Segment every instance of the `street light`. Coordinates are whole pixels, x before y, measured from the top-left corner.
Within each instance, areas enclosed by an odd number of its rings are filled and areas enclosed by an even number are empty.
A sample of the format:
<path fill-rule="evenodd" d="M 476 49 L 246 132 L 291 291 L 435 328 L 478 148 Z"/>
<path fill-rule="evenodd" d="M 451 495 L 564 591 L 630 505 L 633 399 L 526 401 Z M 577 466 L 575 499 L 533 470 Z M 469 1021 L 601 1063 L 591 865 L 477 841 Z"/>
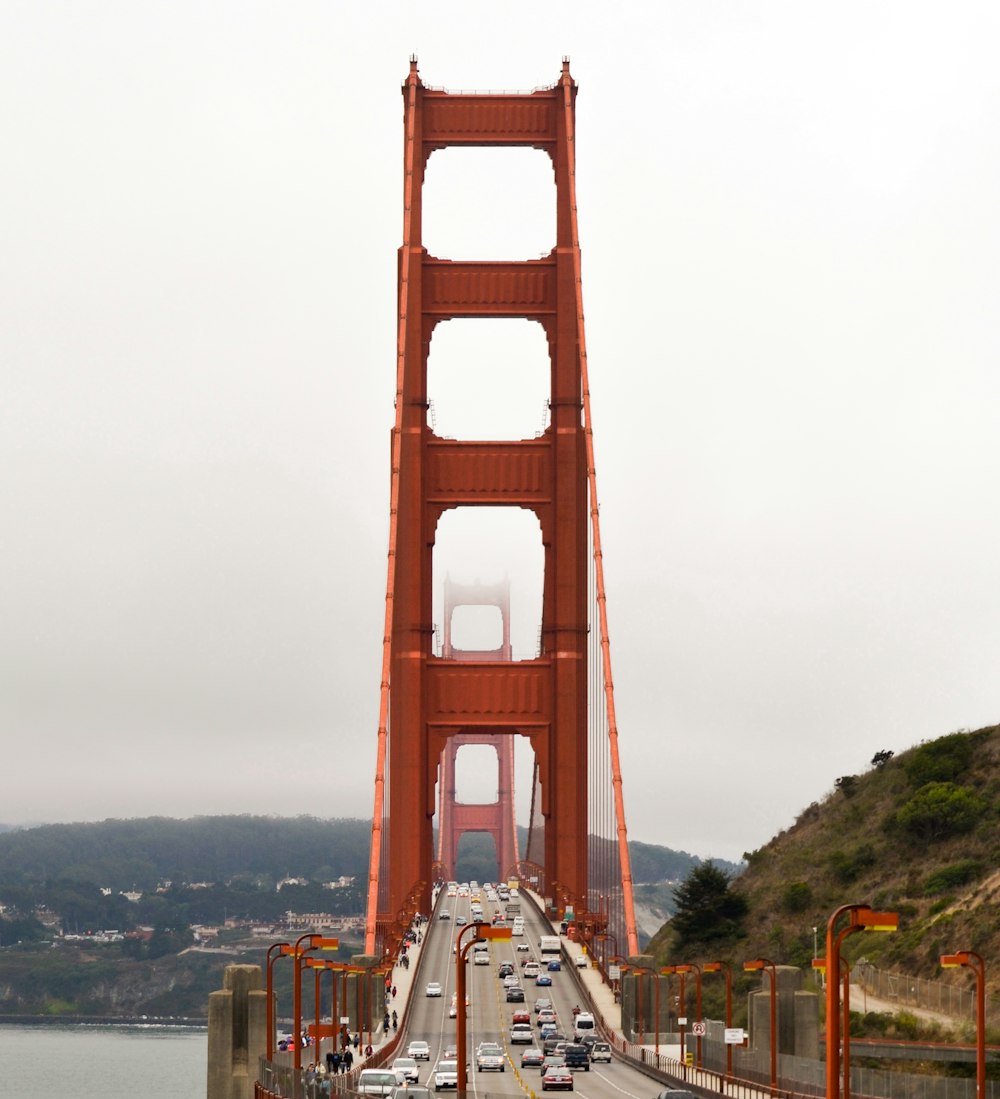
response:
<path fill-rule="evenodd" d="M 300 1038 L 302 1027 L 302 1007 L 301 1003 L 302 987 L 302 960 L 306 953 L 316 949 L 335 950 L 339 948 L 339 938 L 324 937 L 317 932 L 303 934 L 296 942 L 292 951 L 295 960 L 294 973 L 294 1043 L 295 1047 L 294 1064 L 296 1074 L 301 1071 L 301 1052 L 302 1048 Z M 309 939 L 309 945 L 303 948 L 302 944 Z"/>
<path fill-rule="evenodd" d="M 686 1016 L 686 1008 L 684 1002 L 684 974 L 694 972 L 696 981 L 696 1022 L 700 1023 L 702 1018 L 702 969 L 695 963 L 684 963 L 665 967 L 660 970 L 661 974 L 666 975 L 677 973 L 681 975 L 681 1010 L 680 1014 Z M 702 1065 L 702 1042 L 701 1035 L 696 1032 L 696 1064 L 699 1069 Z M 684 1060 L 684 1033 L 682 1029 L 682 1060 Z"/>
<path fill-rule="evenodd" d="M 498 927 L 480 922 L 476 922 L 463 927 L 456 937 L 456 1004 L 457 1092 L 464 1093 L 467 1087 L 467 1051 L 465 990 L 466 986 L 466 956 L 472 944 L 487 940 L 510 941 L 512 937 L 512 929 L 508 927 Z M 463 936 L 470 930 L 474 933 L 472 938 L 463 946 L 461 942 Z"/>
<path fill-rule="evenodd" d="M 728 1030 L 732 1029 L 732 967 L 728 962 L 722 961 L 704 963 L 703 971 L 707 973 L 723 972 L 725 977 L 726 1017 L 725 1025 Z M 726 1041 L 727 1057 L 727 1067 L 726 1072 L 727 1076 L 732 1076 L 732 1043 Z"/>
<path fill-rule="evenodd" d="M 266 956 L 266 1018 L 267 1038 L 266 1045 L 268 1062 L 274 1059 L 274 1034 L 275 1022 L 273 980 L 273 965 L 278 956 L 285 956 L 292 951 L 291 945 L 287 942 L 279 942 L 271 945 L 268 949 Z M 271 955 L 275 951 L 279 952 Z"/>
<path fill-rule="evenodd" d="M 770 1033 L 770 1067 L 771 1087 L 772 1091 L 777 1089 L 777 1034 L 776 1025 L 777 1021 L 776 1000 L 776 967 L 774 963 L 766 959 L 760 958 L 744 963 L 744 971 L 757 971 L 768 969 L 770 978 L 770 995 L 769 999 L 770 1021 L 769 1025 Z"/>
<path fill-rule="evenodd" d="M 977 1056 L 976 1060 L 977 1084 L 977 1099 L 985 1099 L 985 964 L 981 954 L 967 950 L 940 956 L 940 965 L 945 968 L 968 967 L 975 973 L 976 982 Z"/>
<path fill-rule="evenodd" d="M 827 923 L 826 945 L 826 1099 L 840 1099 L 840 1082 L 839 1075 L 841 1034 L 840 1011 L 840 983 L 839 979 L 841 943 L 846 936 L 859 931 L 895 931 L 898 927 L 898 913 L 876 912 L 867 904 L 842 905 L 832 913 Z M 845 914 L 849 914 L 850 922 L 839 934 L 834 934 L 837 921 Z M 845 1029 L 844 1041 L 848 1043 L 849 1037 Z"/>

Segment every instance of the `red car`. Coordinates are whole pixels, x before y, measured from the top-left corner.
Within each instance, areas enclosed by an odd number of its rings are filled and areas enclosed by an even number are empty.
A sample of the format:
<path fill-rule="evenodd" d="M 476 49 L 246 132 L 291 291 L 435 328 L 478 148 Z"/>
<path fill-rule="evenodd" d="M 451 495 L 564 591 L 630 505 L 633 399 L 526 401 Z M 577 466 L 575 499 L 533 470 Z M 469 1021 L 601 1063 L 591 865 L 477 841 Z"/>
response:
<path fill-rule="evenodd" d="M 561 1089 L 572 1090 L 574 1086 L 572 1073 L 564 1063 L 563 1065 L 551 1065 L 546 1068 L 542 1077 L 542 1091 Z"/>

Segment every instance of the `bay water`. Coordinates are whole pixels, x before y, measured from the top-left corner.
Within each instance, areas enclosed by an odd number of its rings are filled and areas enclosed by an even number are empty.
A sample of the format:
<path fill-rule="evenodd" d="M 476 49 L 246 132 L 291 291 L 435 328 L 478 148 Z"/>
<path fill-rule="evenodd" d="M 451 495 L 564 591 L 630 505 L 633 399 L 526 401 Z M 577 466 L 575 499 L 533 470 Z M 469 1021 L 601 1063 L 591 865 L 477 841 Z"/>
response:
<path fill-rule="evenodd" d="M 58 1099 L 69 1095 L 77 1099 L 183 1099 L 205 1099 L 207 1087 L 207 1030 L 192 1028 L 47 1024 L 38 1026 L 0 1025 L 0 1096 L 21 1099 Z"/>

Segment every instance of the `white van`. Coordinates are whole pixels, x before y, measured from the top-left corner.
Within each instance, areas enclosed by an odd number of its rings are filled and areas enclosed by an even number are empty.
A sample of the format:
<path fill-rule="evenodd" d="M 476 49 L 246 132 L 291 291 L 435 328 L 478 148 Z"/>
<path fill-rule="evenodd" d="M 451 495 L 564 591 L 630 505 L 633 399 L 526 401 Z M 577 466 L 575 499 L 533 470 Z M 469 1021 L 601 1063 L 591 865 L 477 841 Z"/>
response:
<path fill-rule="evenodd" d="M 574 1036 L 578 1041 L 586 1035 L 594 1035 L 596 1032 L 596 1026 L 595 1019 L 592 1013 L 586 1012 L 579 1012 L 576 1016 L 574 1022 Z"/>
<path fill-rule="evenodd" d="M 357 1089 L 358 1093 L 364 1095 L 387 1096 L 399 1085 L 403 1083 L 402 1075 L 389 1070 L 379 1069 L 362 1069 L 358 1078 Z"/>

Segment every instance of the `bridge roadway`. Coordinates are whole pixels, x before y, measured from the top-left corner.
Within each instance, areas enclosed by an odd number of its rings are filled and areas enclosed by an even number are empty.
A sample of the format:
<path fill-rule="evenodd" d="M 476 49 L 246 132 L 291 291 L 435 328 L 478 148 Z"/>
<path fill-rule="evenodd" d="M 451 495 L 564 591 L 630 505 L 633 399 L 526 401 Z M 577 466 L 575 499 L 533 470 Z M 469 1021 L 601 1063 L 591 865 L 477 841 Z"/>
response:
<path fill-rule="evenodd" d="M 553 932 L 528 903 L 522 903 L 526 934 L 507 941 L 488 942 L 489 966 L 474 965 L 470 948 L 466 969 L 469 1067 L 468 1091 L 477 1096 L 520 1096 L 541 1092 L 541 1072 L 536 1068 L 520 1069 L 521 1052 L 528 1046 L 508 1042 L 513 1012 L 527 1010 L 535 1021 L 533 1007 L 536 997 L 551 998 L 563 1033 L 572 1036 L 572 1007 L 582 1001 L 577 982 L 582 976 L 563 961 L 563 971 L 550 973 L 553 985 L 536 987 L 533 981 L 524 978 L 521 962 L 526 956 L 539 961 L 539 937 Z M 409 1009 L 406 1014 L 406 1029 L 397 1053 L 404 1056 L 408 1041 L 422 1039 L 430 1045 L 430 1062 L 420 1062 L 420 1083 L 433 1087 L 433 1071 L 444 1050 L 457 1044 L 456 1020 L 449 1017 L 456 981 L 454 946 L 459 930 L 454 917 L 463 916 L 471 922 L 470 899 L 443 895 L 438 898 L 420 949 L 421 958 L 418 972 L 408 971 Z M 650 1099 L 666 1086 L 616 1058 L 609 1064 L 592 1065 L 589 1071 L 574 1070 L 574 1094 L 581 1099 Z M 475 1067 L 475 1049 L 481 1041 L 498 1041 L 508 1057 L 504 1072 L 479 1073 Z M 525 1003 L 507 1003 L 498 967 L 504 959 L 512 962 L 525 990 Z M 443 989 L 441 998 L 425 996 L 426 984 L 437 980 Z M 449 909 L 451 920 L 438 919 L 441 909 Z M 496 906 L 484 901 L 483 910 L 488 916 Z M 517 951 L 517 943 L 527 943 L 529 951 Z M 470 942 L 471 931 L 462 941 Z M 400 986 L 397 997 L 405 992 Z"/>

